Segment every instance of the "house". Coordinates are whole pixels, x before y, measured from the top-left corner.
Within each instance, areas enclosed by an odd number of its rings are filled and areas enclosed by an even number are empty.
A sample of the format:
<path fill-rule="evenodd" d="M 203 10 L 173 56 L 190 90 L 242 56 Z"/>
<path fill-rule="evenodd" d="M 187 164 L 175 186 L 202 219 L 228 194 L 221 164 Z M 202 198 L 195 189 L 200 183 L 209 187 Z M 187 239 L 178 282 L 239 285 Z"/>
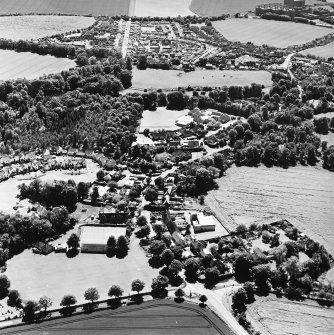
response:
<path fill-rule="evenodd" d="M 184 238 L 179 231 L 179 230 L 174 221 L 172 221 L 169 210 L 165 210 L 162 215 L 162 219 L 173 239 L 176 245 L 184 246 L 185 245 Z"/>
<path fill-rule="evenodd" d="M 211 215 L 206 215 L 200 212 L 196 213 L 187 212 L 186 214 L 185 212 L 185 218 L 187 222 L 187 223 L 192 225 L 195 233 L 205 232 L 210 231 L 215 231 L 216 229 L 216 222 L 217 222 L 215 217 Z"/>
<path fill-rule="evenodd" d="M 118 211 L 114 208 L 109 209 L 103 208 L 99 213 L 99 217 L 100 223 L 107 224 L 123 224 L 126 222 L 127 218 L 127 212 L 122 211 Z"/>
<path fill-rule="evenodd" d="M 206 247 L 204 242 L 195 240 L 190 243 L 190 249 L 193 254 L 197 256 L 205 257 L 205 252 L 203 251 L 205 248 Z"/>

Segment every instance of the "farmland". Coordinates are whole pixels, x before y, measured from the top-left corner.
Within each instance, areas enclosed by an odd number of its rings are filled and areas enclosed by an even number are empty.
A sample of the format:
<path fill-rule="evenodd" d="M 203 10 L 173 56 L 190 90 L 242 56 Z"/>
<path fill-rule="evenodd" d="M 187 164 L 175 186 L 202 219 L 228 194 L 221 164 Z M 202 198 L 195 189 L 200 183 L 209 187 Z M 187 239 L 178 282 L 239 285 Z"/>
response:
<path fill-rule="evenodd" d="M 29 40 L 66 32 L 87 27 L 94 23 L 94 18 L 90 17 L 70 16 L 38 15 L 29 15 L 27 16 L 6 16 L 0 17 L 0 37 L 3 38 L 15 40 L 24 39 Z"/>
<path fill-rule="evenodd" d="M 332 333 L 334 326 L 334 321 L 332 309 L 321 307 L 315 302 L 308 301 L 304 303 L 298 302 L 292 302 L 284 298 L 277 299 L 275 296 L 271 296 L 263 298 L 258 297 L 255 302 L 248 307 L 247 315 L 255 329 L 257 331 L 264 335 L 277 335 L 300 334 L 310 335 L 315 333 L 324 335 Z"/>
<path fill-rule="evenodd" d="M 166 89 L 191 86 L 220 86 L 218 87 L 224 86 L 237 85 L 244 86 L 249 85 L 254 82 L 268 86 L 272 85 L 271 76 L 269 72 L 265 71 L 216 71 L 200 70 L 186 73 L 175 70 L 168 70 L 170 71 L 149 69 L 145 70 L 138 70 L 134 69 L 133 72 L 132 88 L 139 89 L 147 88 L 148 89 Z"/>
<path fill-rule="evenodd" d="M 325 246 L 330 253 L 334 254 L 334 227 L 332 223 L 334 219 L 334 214 L 332 208 L 334 201 L 334 183 L 332 173 L 319 167 L 308 167 L 298 166 L 287 169 L 275 168 L 267 168 L 263 166 L 256 168 L 234 166 L 227 171 L 227 175 L 218 181 L 219 189 L 209 193 L 208 204 L 214 210 L 232 220 L 230 228 L 234 229 L 237 224 L 273 218 L 288 218 L 296 226 L 307 235 Z"/>
<path fill-rule="evenodd" d="M 28 14 L 32 13 L 41 14 L 61 14 L 84 15 L 107 15 L 111 16 L 120 15 L 127 15 L 129 12 L 129 7 L 131 0 L 85 0 L 79 1 L 57 0 L 1 0 L 0 15 L 14 14 L 18 13 L 23 14 Z"/>
<path fill-rule="evenodd" d="M 294 45 L 303 44 L 332 32 L 332 30 L 328 28 L 320 27 L 298 23 L 277 21 L 257 19 L 229 19 L 220 21 L 213 22 L 213 26 L 226 38 L 231 41 L 239 41 L 244 43 L 251 42 L 257 45 L 267 44 L 276 47 L 283 48 Z"/>
<path fill-rule="evenodd" d="M 312 55 L 314 56 L 326 58 L 333 57 L 334 53 L 333 51 L 334 49 L 334 42 L 330 43 L 325 45 L 312 48 L 304 50 L 301 53 L 305 55 Z"/>
<path fill-rule="evenodd" d="M 57 58 L 49 55 L 41 56 L 36 54 L 30 53 L 18 53 L 14 51 L 6 50 L 0 50 L 0 61 L 1 65 L 0 72 L 0 80 L 5 80 L 21 78 L 34 79 L 46 74 L 58 73 L 62 71 L 76 66 L 75 61 L 65 58 Z"/>

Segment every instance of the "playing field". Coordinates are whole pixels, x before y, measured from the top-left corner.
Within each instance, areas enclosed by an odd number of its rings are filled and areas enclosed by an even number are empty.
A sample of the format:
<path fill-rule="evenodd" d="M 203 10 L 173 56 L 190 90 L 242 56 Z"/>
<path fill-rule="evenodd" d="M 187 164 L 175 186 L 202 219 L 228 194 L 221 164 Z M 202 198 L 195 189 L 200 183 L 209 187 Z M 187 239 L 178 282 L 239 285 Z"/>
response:
<path fill-rule="evenodd" d="M 301 52 L 302 54 L 307 55 L 312 55 L 314 56 L 326 58 L 326 59 L 330 57 L 334 57 L 334 42 L 321 46 L 308 49 L 305 50 Z"/>
<path fill-rule="evenodd" d="M 94 23 L 94 18 L 90 17 L 76 16 L 67 16 L 45 15 L 29 15 L 27 16 L 6 16 L 0 17 L 0 37 L 14 40 L 25 39 L 29 40 L 71 31 L 88 27 Z"/>
<path fill-rule="evenodd" d="M 167 71 L 165 70 L 155 70 L 153 69 L 141 70 L 133 69 L 132 89 L 143 89 L 145 88 L 150 89 L 168 89 L 180 87 L 195 86 L 203 87 L 206 86 L 214 86 L 218 87 L 236 85 L 244 86 L 249 85 L 254 82 L 268 86 L 272 85 L 271 74 L 266 71 L 228 71 L 200 70 L 186 73 L 182 71 L 172 70 Z"/>
<path fill-rule="evenodd" d="M 1 0 L 0 14 L 13 14 L 17 13 L 24 14 L 28 14 L 32 13 L 39 14 L 57 14 L 90 15 L 106 15 L 110 16 L 121 15 L 127 15 L 129 12 L 129 7 L 131 0 L 69 0 Z"/>
<path fill-rule="evenodd" d="M 7 329 L 1 334 L 15 334 L 18 332 L 22 332 L 28 335 L 61 334 L 81 335 L 90 334 L 113 334 L 128 335 L 132 334 L 145 335 L 151 334 L 160 335 L 186 335 L 190 334 L 199 335 L 229 335 L 233 334 L 223 322 L 207 308 L 204 309 L 196 305 L 186 303 L 178 304 L 174 302 L 165 300 L 146 302 L 140 305 L 127 306 L 114 310 L 108 310 L 100 311 L 87 315 L 79 315 L 46 322 L 36 325 L 27 325 L 12 329 Z"/>
<path fill-rule="evenodd" d="M 325 35 L 331 33 L 333 29 L 297 23 L 268 20 L 256 19 L 228 19 L 226 20 L 213 22 L 213 26 L 226 38 L 231 41 L 240 41 L 244 43 L 252 42 L 256 45 L 260 45 L 267 44 L 273 46 L 282 48 L 294 45 L 303 44 Z"/>
<path fill-rule="evenodd" d="M 20 53 L 14 51 L 8 50 L 0 50 L 0 80 L 5 80 L 21 78 L 34 79 L 46 74 L 59 73 L 64 70 L 67 70 L 72 67 L 76 67 L 76 63 L 74 61 L 67 58 L 58 58 L 48 55 L 40 55 L 26 52 Z"/>

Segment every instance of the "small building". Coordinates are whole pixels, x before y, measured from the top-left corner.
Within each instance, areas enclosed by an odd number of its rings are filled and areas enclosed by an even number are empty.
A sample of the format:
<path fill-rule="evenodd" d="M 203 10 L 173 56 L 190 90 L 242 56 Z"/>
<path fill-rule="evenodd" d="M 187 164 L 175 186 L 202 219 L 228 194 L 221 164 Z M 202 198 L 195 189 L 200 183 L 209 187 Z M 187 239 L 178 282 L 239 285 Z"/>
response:
<path fill-rule="evenodd" d="M 99 212 L 99 217 L 100 223 L 105 224 L 124 224 L 126 221 L 127 217 L 127 213 L 123 211 L 118 211 L 114 208 L 108 209 L 104 208 L 103 210 Z"/>
<path fill-rule="evenodd" d="M 215 217 L 211 215 L 205 215 L 202 213 L 193 213 L 187 212 L 189 213 L 185 213 L 185 218 L 187 222 L 187 223 L 192 225 L 195 233 L 214 231 L 216 230 L 216 224 L 217 222 Z"/>

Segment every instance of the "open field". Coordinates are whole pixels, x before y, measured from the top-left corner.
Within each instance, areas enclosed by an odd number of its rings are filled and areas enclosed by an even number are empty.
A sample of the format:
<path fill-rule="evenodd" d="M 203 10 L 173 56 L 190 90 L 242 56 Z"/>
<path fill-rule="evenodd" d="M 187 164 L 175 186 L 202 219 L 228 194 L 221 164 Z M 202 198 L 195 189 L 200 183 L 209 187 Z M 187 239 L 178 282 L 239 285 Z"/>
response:
<path fill-rule="evenodd" d="M 96 333 L 101 334 L 115 334 L 128 335 L 132 334 L 145 335 L 149 334 L 164 335 L 174 334 L 175 335 L 184 335 L 188 334 L 201 335 L 216 335 L 220 334 L 231 335 L 232 333 L 220 319 L 208 309 L 204 309 L 196 305 L 185 303 L 180 304 L 167 300 L 145 302 L 140 305 L 126 306 L 113 310 L 107 310 L 95 312 L 89 315 L 78 315 L 66 318 L 44 322 L 43 324 L 27 325 L 16 328 L 6 329 L 3 334 L 13 334 L 17 332 L 28 334 L 67 334 L 80 335 Z"/>
<path fill-rule="evenodd" d="M 163 0 L 132 0 L 133 3 L 130 8 L 130 15 L 142 17 L 147 16 L 161 16 L 166 17 L 168 16 L 173 17 L 177 17 L 178 15 L 185 16 L 189 15 L 193 15 L 189 8 L 191 0 L 171 0 L 167 1 Z"/>
<path fill-rule="evenodd" d="M 28 40 L 32 39 L 36 39 L 57 34 L 88 27 L 94 23 L 94 18 L 90 17 L 74 16 L 65 16 L 43 15 L 30 15 L 26 16 L 4 16 L 0 17 L 0 38 L 3 38 L 15 40 L 24 39 Z"/>
<path fill-rule="evenodd" d="M 39 14 L 61 14 L 84 15 L 106 15 L 110 16 L 119 15 L 127 15 L 129 12 L 129 7 L 131 0 L 79 0 L 74 1 L 62 0 L 1 0 L 0 15 L 13 14 L 19 13 L 22 14 L 28 14 L 32 13 Z"/>
<path fill-rule="evenodd" d="M 239 41 L 245 43 L 252 42 L 256 45 L 260 45 L 267 44 L 273 46 L 282 48 L 294 45 L 303 44 L 325 35 L 331 33 L 333 29 L 297 23 L 257 19 L 228 19 L 226 20 L 213 22 L 213 26 L 226 38 L 231 41 Z"/>
<path fill-rule="evenodd" d="M 19 79 L 17 78 L 35 79 L 46 74 L 60 73 L 62 71 L 76 66 L 75 61 L 65 58 L 58 58 L 48 55 L 40 55 L 26 52 L 20 53 L 9 50 L 0 50 L 0 80 Z"/>
<path fill-rule="evenodd" d="M 330 253 L 334 254 L 334 214 L 333 210 L 334 196 L 334 182 L 333 173 L 318 167 L 305 167 L 301 166 L 285 169 L 275 167 L 269 168 L 262 166 L 256 168 L 232 166 L 227 172 L 225 177 L 218 180 L 219 189 L 209 193 L 206 202 L 217 214 L 226 217 L 230 229 L 234 229 L 237 224 L 254 222 L 272 218 L 287 218 L 302 231 L 307 235 L 325 246 Z"/>
<path fill-rule="evenodd" d="M 248 306 L 247 316 L 257 332 L 258 331 L 264 335 L 288 335 L 295 334 L 312 335 L 314 334 L 323 335 L 333 334 L 334 324 L 333 309 L 331 308 L 320 307 L 316 302 L 309 301 L 305 302 L 293 302 L 283 298 L 279 298 L 279 299 L 272 295 L 267 298 L 257 297 L 255 302 Z"/>
<path fill-rule="evenodd" d="M 277 0 L 265 0 L 267 1 L 259 0 L 192 0 L 190 8 L 195 14 L 202 16 L 218 16 L 222 14 L 227 14 L 244 13 L 250 11 L 255 11 L 255 7 L 264 3 L 268 4 L 271 3 L 277 3 Z M 314 0 L 306 0 L 306 4 L 318 3 L 318 1 Z"/>
<path fill-rule="evenodd" d="M 189 110 L 176 111 L 178 110 L 167 110 L 166 107 L 158 107 L 156 111 L 151 111 L 147 110 L 143 111 L 139 132 L 143 132 L 147 128 L 152 131 L 160 129 L 171 130 L 175 129 L 179 129 L 179 127 L 175 125 L 175 121 L 179 118 L 187 114 Z"/>
<path fill-rule="evenodd" d="M 238 71 L 228 70 L 224 71 L 206 70 L 200 70 L 187 73 L 175 70 L 157 70 L 153 69 L 141 70 L 133 69 L 132 89 L 145 89 L 143 88 L 152 89 L 168 89 L 180 87 L 195 86 L 203 87 L 206 86 L 226 86 L 237 85 L 244 86 L 249 85 L 252 83 L 258 83 L 267 86 L 272 85 L 271 74 L 266 71 Z"/>
<path fill-rule="evenodd" d="M 300 52 L 305 55 L 312 55 L 314 56 L 326 58 L 326 59 L 330 57 L 334 57 L 334 42 L 322 46 L 316 47 L 304 50 L 304 51 Z"/>

